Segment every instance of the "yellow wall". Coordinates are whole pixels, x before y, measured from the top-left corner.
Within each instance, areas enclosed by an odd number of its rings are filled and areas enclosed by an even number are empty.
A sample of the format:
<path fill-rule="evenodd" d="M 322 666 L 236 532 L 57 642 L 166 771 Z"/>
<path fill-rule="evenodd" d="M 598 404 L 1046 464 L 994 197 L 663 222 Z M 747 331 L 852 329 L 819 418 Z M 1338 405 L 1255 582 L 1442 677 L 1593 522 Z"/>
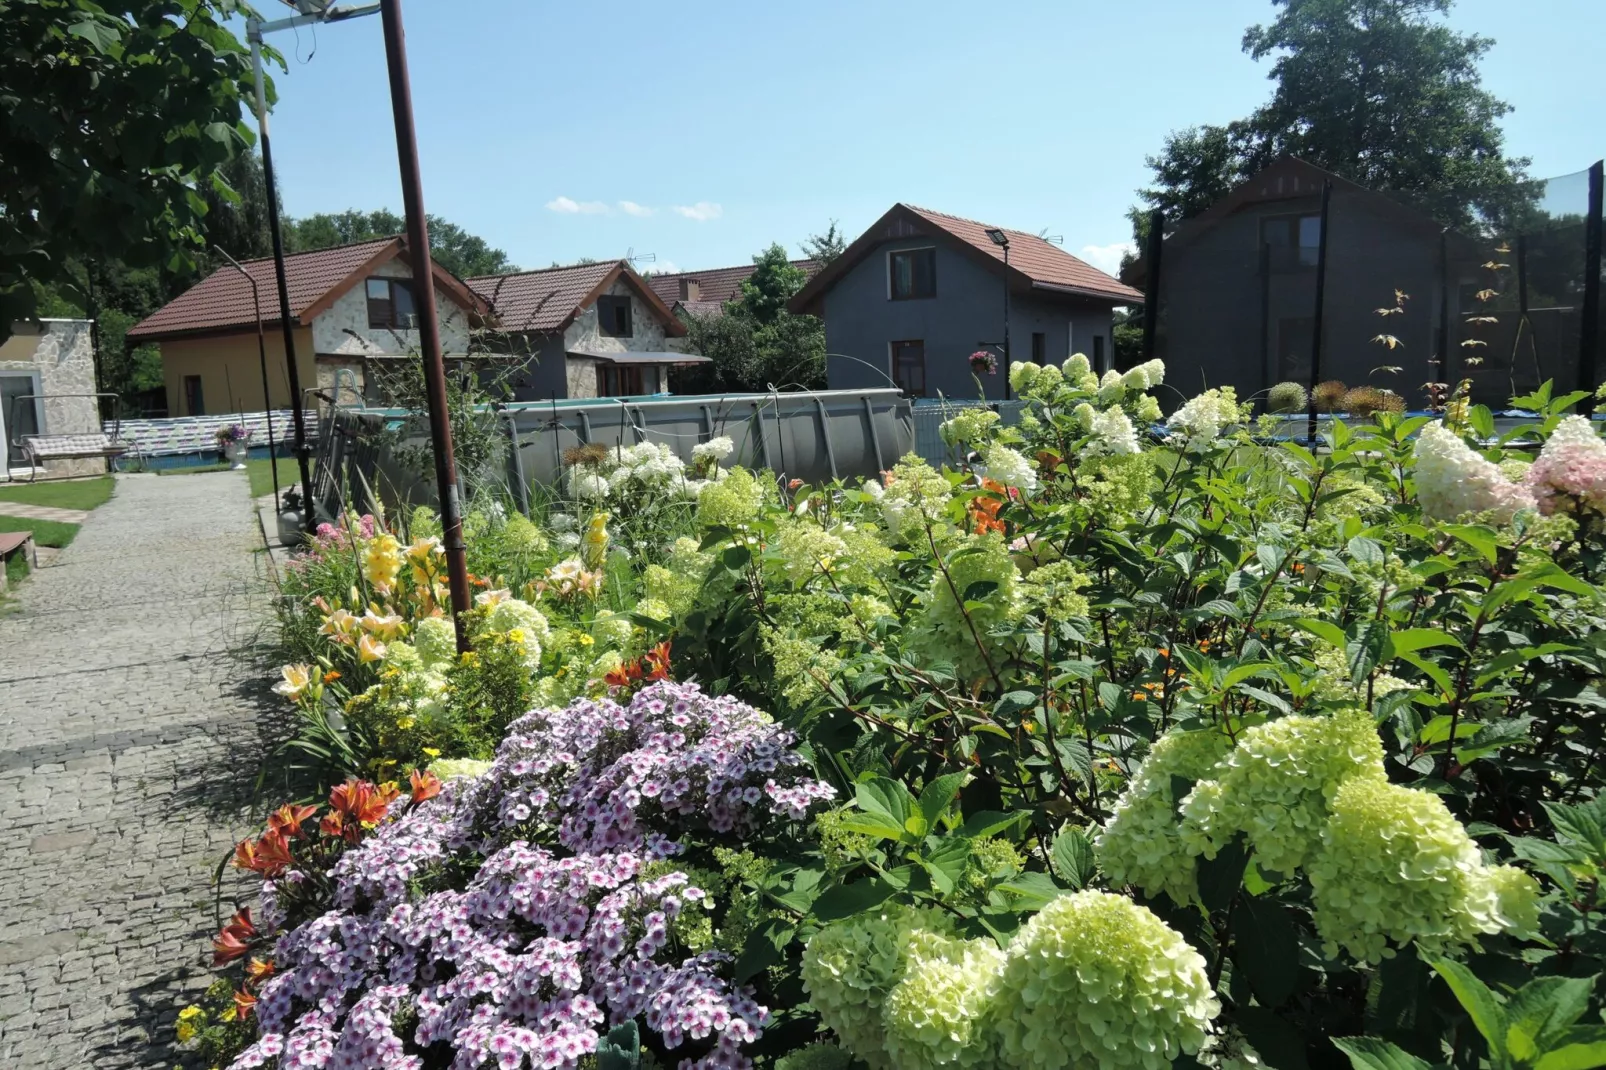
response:
<path fill-rule="evenodd" d="M 281 329 L 274 327 L 267 332 L 266 343 L 269 389 L 268 406 L 264 405 L 258 344 L 255 333 L 204 338 L 168 340 L 160 343 L 169 417 L 196 415 L 185 408 L 184 377 L 200 375 L 206 415 L 221 415 L 236 412 L 259 412 L 266 408 L 283 409 L 292 407 Z M 311 328 L 302 327 L 295 330 L 295 344 L 301 389 L 317 387 Z"/>

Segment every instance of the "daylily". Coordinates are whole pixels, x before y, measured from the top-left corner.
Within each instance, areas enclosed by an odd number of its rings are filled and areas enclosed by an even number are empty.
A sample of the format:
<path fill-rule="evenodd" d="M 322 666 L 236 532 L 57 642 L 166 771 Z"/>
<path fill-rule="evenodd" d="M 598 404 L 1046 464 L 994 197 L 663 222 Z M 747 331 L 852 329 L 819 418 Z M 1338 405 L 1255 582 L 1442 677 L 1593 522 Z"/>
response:
<path fill-rule="evenodd" d="M 292 700 L 299 698 L 313 683 L 313 670 L 311 666 L 302 663 L 283 666 L 281 670 L 282 680 L 273 686 L 272 691 Z"/>
<path fill-rule="evenodd" d="M 233 1001 L 238 1019 L 244 1019 L 250 1016 L 257 1002 L 257 997 L 242 989 L 236 991 L 233 995 Z"/>
<path fill-rule="evenodd" d="M 268 828 L 278 831 L 287 837 L 295 837 L 301 834 L 301 824 L 317 812 L 318 807 L 314 805 L 293 806 L 288 804 L 281 807 L 268 817 Z"/>
<path fill-rule="evenodd" d="M 219 933 L 213 942 L 214 952 L 214 965 L 222 965 L 244 955 L 249 950 L 248 942 L 257 936 L 257 931 L 252 921 L 249 908 L 242 908 Z"/>
<path fill-rule="evenodd" d="M 415 769 L 410 776 L 410 781 L 412 800 L 417 804 L 438 795 L 442 785 L 440 780 L 434 773 Z"/>
<path fill-rule="evenodd" d="M 383 817 L 389 805 L 399 794 L 399 789 L 392 781 L 378 786 L 366 781 L 349 780 L 331 791 L 329 799 L 330 805 L 357 825 L 371 827 Z"/>
<path fill-rule="evenodd" d="M 387 652 L 387 646 L 370 634 L 365 634 L 358 640 L 357 649 L 359 661 L 363 663 L 369 663 L 383 660 Z"/>
<path fill-rule="evenodd" d="M 482 591 L 475 596 L 475 603 L 480 606 L 493 607 L 512 598 L 511 590 L 505 588 Z"/>
<path fill-rule="evenodd" d="M 250 984 L 259 985 L 273 974 L 275 968 L 271 959 L 264 959 L 252 958 L 246 968 L 246 974 Z"/>
<path fill-rule="evenodd" d="M 288 840 L 285 834 L 277 829 L 271 827 L 256 842 L 253 862 L 250 868 L 271 879 L 280 875 L 290 866 L 293 860 L 290 854 Z"/>
<path fill-rule="evenodd" d="M 350 645 L 360 628 L 359 619 L 349 611 L 343 608 L 334 610 L 324 618 L 319 630 L 320 634 L 327 635 L 333 642 L 344 645 Z"/>
<path fill-rule="evenodd" d="M 381 614 L 371 606 L 359 621 L 362 628 L 379 639 L 388 641 L 397 637 L 403 629 L 405 622 L 401 616 L 395 613 Z"/>

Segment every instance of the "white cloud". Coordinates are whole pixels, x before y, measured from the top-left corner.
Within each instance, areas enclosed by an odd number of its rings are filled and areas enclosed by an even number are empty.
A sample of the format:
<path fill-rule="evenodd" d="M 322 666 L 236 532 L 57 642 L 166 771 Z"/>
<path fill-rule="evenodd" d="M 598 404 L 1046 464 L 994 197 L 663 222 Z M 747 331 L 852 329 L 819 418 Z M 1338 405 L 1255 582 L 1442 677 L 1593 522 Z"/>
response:
<path fill-rule="evenodd" d="M 638 266 L 638 270 L 644 269 L 655 274 L 678 274 L 682 270 L 674 261 L 659 257 L 657 261 L 643 264 Z"/>
<path fill-rule="evenodd" d="M 1095 245 L 1084 246 L 1080 253 L 1080 258 L 1093 266 L 1113 276 L 1118 272 L 1124 254 L 1135 252 L 1136 248 L 1133 243 L 1126 241 L 1101 246 Z"/>
<path fill-rule="evenodd" d="M 677 205 L 673 207 L 673 211 L 686 218 L 699 222 L 705 222 L 719 218 L 722 214 L 722 208 L 720 204 L 704 201 L 700 201 L 693 205 Z"/>
<path fill-rule="evenodd" d="M 547 209 L 560 214 L 607 214 L 610 209 L 606 203 L 598 201 L 577 201 L 566 196 L 558 196 L 544 205 Z"/>
<path fill-rule="evenodd" d="M 620 200 L 617 207 L 627 215 L 638 217 L 646 217 L 654 214 L 655 209 L 627 200 Z"/>

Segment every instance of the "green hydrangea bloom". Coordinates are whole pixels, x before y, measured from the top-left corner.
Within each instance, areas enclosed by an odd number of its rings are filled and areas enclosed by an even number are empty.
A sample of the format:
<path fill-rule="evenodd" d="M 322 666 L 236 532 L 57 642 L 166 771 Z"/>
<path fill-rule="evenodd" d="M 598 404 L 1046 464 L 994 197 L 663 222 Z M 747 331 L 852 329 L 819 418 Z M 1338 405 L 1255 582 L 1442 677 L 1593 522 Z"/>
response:
<path fill-rule="evenodd" d="M 1023 607 L 1019 576 L 1012 556 L 999 533 L 989 533 L 979 536 L 967 536 L 960 548 L 946 556 L 947 575 L 940 569 L 934 573 L 912 641 L 931 657 L 951 660 L 962 677 L 974 679 L 985 675 L 989 668 L 977 640 L 991 651 L 993 642 L 988 632 L 996 625 L 1019 614 Z M 986 581 L 995 585 L 990 593 L 979 599 L 980 605 L 965 610 L 961 601 L 974 584 Z"/>
<path fill-rule="evenodd" d="M 1005 956 L 991 940 L 963 940 L 931 932 L 915 931 L 909 935 L 903 976 L 888 995 L 882 1010 L 886 1055 L 898 1070 L 935 1070 L 940 1067 L 992 1067 L 994 1037 L 987 1022 L 1002 974 Z"/>
<path fill-rule="evenodd" d="M 989 409 L 980 407 L 972 407 L 959 410 L 952 418 L 943 422 L 939 427 L 939 434 L 943 442 L 951 446 L 955 446 L 962 443 L 975 443 L 981 441 L 991 429 L 1001 419 L 1000 414 Z"/>
<path fill-rule="evenodd" d="M 837 1035 L 843 1045 L 874 1070 L 897 1070 L 885 1052 L 885 1032 L 881 1011 L 888 995 L 904 975 L 907 939 L 916 931 L 951 935 L 951 923 L 938 913 L 891 905 L 830 924 L 814 936 L 804 949 L 801 964 L 801 978 L 821 1021 Z"/>
<path fill-rule="evenodd" d="M 1058 561 L 1037 567 L 1025 579 L 1022 586 L 1023 594 L 1029 602 L 1055 620 L 1086 617 L 1089 607 L 1088 600 L 1077 592 L 1088 585 L 1089 579 L 1068 562 Z"/>
<path fill-rule="evenodd" d="M 673 611 L 667 603 L 659 599 L 646 597 L 638 601 L 635 607 L 634 612 L 657 621 L 669 621 L 673 616 Z"/>
<path fill-rule="evenodd" d="M 463 758 L 447 759 L 436 759 L 428 766 L 429 770 L 442 780 L 477 777 L 488 771 L 493 763 L 489 761 Z"/>
<path fill-rule="evenodd" d="M 1176 816 L 1172 782 L 1175 776 L 1196 782 L 1210 776 L 1218 761 L 1233 746 L 1230 738 L 1215 730 L 1172 732 L 1156 741 L 1117 802 L 1112 815 L 1094 841 L 1100 867 L 1114 884 L 1132 884 L 1151 897 L 1163 891 L 1177 904 L 1187 904 L 1198 900 L 1195 857 L 1184 845 Z"/>
<path fill-rule="evenodd" d="M 408 527 L 409 536 L 414 540 L 443 537 L 443 530 L 439 519 L 434 510 L 427 506 L 421 505 L 412 510 Z"/>
<path fill-rule="evenodd" d="M 625 614 L 606 613 L 598 616 L 592 625 L 591 634 L 599 646 L 625 652 L 632 651 L 634 644 L 636 624 Z"/>
<path fill-rule="evenodd" d="M 872 480 L 865 483 L 865 491 L 879 498 L 886 527 L 898 541 L 925 544 L 927 521 L 946 529 L 945 511 L 953 494 L 949 482 L 912 452 L 898 462 L 888 475 L 885 487 Z"/>
<path fill-rule="evenodd" d="M 1330 644 L 1323 643 L 1318 645 L 1312 657 L 1317 673 L 1311 680 L 1315 697 L 1326 701 L 1341 702 L 1365 701 L 1367 686 L 1364 681 L 1359 687 L 1354 685 L 1344 651 Z M 1413 686 L 1401 678 L 1380 671 L 1372 680 L 1372 692 L 1374 699 L 1393 692 L 1409 689 Z"/>
<path fill-rule="evenodd" d="M 776 566 L 789 582 L 800 587 L 822 573 L 835 570 L 837 566 L 847 555 L 848 546 L 841 538 L 809 519 L 790 519 L 782 522 L 771 544 L 777 559 Z"/>
<path fill-rule="evenodd" d="M 1213 782 L 1201 782 L 1182 805 L 1182 839 L 1191 851 L 1212 857 L 1239 832 L 1246 833 L 1261 868 L 1285 874 L 1293 874 L 1318 847 L 1331 802 L 1344 782 L 1354 778 L 1385 780 L 1382 746 L 1371 717 L 1365 710 L 1344 710 L 1329 717 L 1297 715 L 1255 726 L 1240 735 L 1237 745 L 1219 762 Z"/>
<path fill-rule="evenodd" d="M 521 556 L 534 556 L 546 553 L 549 547 L 548 541 L 539 526 L 519 512 L 513 512 L 507 519 L 502 529 L 501 536 L 508 549 L 515 554 Z"/>
<path fill-rule="evenodd" d="M 1336 956 L 1340 948 L 1361 961 L 1375 962 L 1394 954 L 1389 942 L 1402 945 L 1413 940 L 1427 954 L 1439 954 L 1474 943 L 1478 935 L 1506 931 L 1531 932 L 1538 919 L 1538 886 L 1529 876 L 1510 867 L 1486 867 L 1477 846 L 1437 795 L 1369 778 L 1353 778 L 1339 787 L 1319 850 L 1308 866 L 1315 907 L 1314 920 L 1328 956 Z"/>
<path fill-rule="evenodd" d="M 1159 423 L 1163 417 L 1163 413 L 1159 400 L 1152 395 L 1144 394 L 1135 402 L 1132 415 L 1138 420 L 1145 423 Z"/>
<path fill-rule="evenodd" d="M 1077 482 L 1083 492 L 1083 499 L 1092 514 L 1107 526 L 1114 525 L 1138 512 L 1149 508 L 1155 483 L 1152 454 L 1139 452 L 1135 454 L 1105 455 L 1083 459 L 1077 467 Z"/>
<path fill-rule="evenodd" d="M 450 664 L 455 660 L 457 651 L 455 628 L 452 622 L 444 617 L 428 617 L 415 624 L 413 642 L 424 668 L 433 670 Z"/>
<path fill-rule="evenodd" d="M 1118 894 L 1087 890 L 1056 898 L 1022 928 L 1008 951 L 994 1008 L 1000 1065 L 1031 1070 L 1095 1067 L 1105 1070 L 1167 1070 L 1179 1052 L 1196 1053 L 1206 1038 L 1206 1029 L 1219 1012 L 1202 957 L 1182 937 L 1145 908 Z"/>
<path fill-rule="evenodd" d="M 1043 368 L 1034 362 L 1012 362 L 1008 370 L 1009 383 L 1017 395 L 1023 395 L 1032 390 L 1041 374 Z"/>
<path fill-rule="evenodd" d="M 877 842 L 870 837 L 843 827 L 846 821 L 857 815 L 857 811 L 851 811 L 846 808 L 838 808 L 819 812 L 814 819 L 814 828 L 827 871 L 837 872 L 860 863 Z"/>
<path fill-rule="evenodd" d="M 987 890 L 993 883 L 1014 877 L 1024 869 L 1024 861 L 1019 851 L 1007 841 L 994 838 L 989 838 L 974 841 L 966 864 L 965 883 L 978 892 Z"/>
<path fill-rule="evenodd" d="M 847 1070 L 852 1061 L 852 1055 L 844 1049 L 834 1044 L 817 1043 L 781 1056 L 775 1063 L 775 1070 Z"/>
<path fill-rule="evenodd" d="M 697 522 L 703 527 L 720 527 L 735 528 L 743 526 L 756 519 L 764 501 L 764 488 L 752 473 L 741 467 L 732 467 L 723 479 L 708 484 L 699 491 L 696 515 Z"/>
<path fill-rule="evenodd" d="M 1066 360 L 1063 366 L 1063 370 L 1066 377 L 1073 380 L 1079 379 L 1091 372 L 1091 363 L 1088 357 L 1082 353 L 1074 353 Z"/>
<path fill-rule="evenodd" d="M 411 674 L 423 671 L 424 665 L 423 660 L 418 651 L 413 645 L 402 641 L 394 641 L 387 644 L 384 661 L 386 665 L 402 674 Z M 455 635 L 453 648 L 455 651 Z"/>
<path fill-rule="evenodd" d="M 550 628 L 547 618 L 534 605 L 519 599 L 507 599 L 496 604 L 486 618 L 486 625 L 492 631 L 503 632 L 519 629 L 542 645 L 550 639 Z"/>
<path fill-rule="evenodd" d="M 772 663 L 774 679 L 781 687 L 783 697 L 795 705 L 802 705 L 822 693 L 820 678 L 831 679 L 841 667 L 841 660 L 815 643 L 801 638 L 791 632 L 764 625 L 760 629 L 760 640 Z"/>

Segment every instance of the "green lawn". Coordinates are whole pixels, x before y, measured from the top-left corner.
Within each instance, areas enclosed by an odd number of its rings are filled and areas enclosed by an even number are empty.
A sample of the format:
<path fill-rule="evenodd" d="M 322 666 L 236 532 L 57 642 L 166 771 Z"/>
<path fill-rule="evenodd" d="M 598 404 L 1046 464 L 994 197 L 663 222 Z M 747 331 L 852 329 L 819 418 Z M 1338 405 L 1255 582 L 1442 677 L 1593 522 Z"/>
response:
<path fill-rule="evenodd" d="M 0 485 L 0 513 L 4 502 L 16 502 L 45 507 L 92 510 L 112 497 L 115 480 L 109 475 L 86 479 L 56 482 L 26 483 Z"/>
<path fill-rule="evenodd" d="M 271 495 L 274 491 L 270 459 L 265 458 L 247 460 L 247 475 L 250 481 L 250 492 L 253 498 Z M 294 458 L 278 458 L 280 490 L 292 484 L 297 478 L 297 467 Z M 158 469 L 158 474 L 167 476 L 224 471 L 230 470 L 231 466 L 227 464 L 213 465 L 175 469 Z"/>
<path fill-rule="evenodd" d="M 79 525 L 43 520 L 29 519 L 6 516 L 0 511 L 0 532 L 33 531 L 35 543 L 40 546 L 59 548 L 64 547 L 70 543 L 79 530 Z"/>

